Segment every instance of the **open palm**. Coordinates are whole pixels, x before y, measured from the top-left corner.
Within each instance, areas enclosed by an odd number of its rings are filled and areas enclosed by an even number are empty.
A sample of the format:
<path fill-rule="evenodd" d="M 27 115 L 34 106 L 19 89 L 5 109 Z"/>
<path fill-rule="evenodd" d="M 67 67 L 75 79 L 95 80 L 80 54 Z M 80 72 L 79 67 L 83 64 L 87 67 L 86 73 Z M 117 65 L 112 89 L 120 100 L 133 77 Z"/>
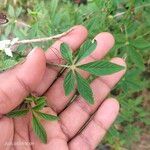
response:
<path fill-rule="evenodd" d="M 95 105 L 90 105 L 85 102 L 82 97 L 79 96 L 74 102 L 69 105 L 67 105 L 69 101 L 75 93 L 75 91 L 68 97 L 65 96 L 63 86 L 63 75 L 58 77 L 59 69 L 54 67 L 46 67 L 46 62 L 59 62 L 61 58 L 59 47 L 61 42 L 66 42 L 74 51 L 77 50 L 87 37 L 87 30 L 82 26 L 75 26 L 71 32 L 57 41 L 44 53 L 40 48 L 36 48 L 29 54 L 24 63 L 10 70 L 0 74 L 0 130 L 1 128 L 0 137 L 0 150 L 31 150 L 29 149 L 38 150 L 68 150 L 66 149 L 75 150 L 90 150 L 94 149 L 104 136 L 108 129 L 115 119 L 119 110 L 119 103 L 113 98 L 109 98 L 105 99 L 109 92 L 125 73 L 125 70 L 119 72 L 111 75 L 99 77 L 92 82 L 91 85 L 94 95 L 95 101 Z M 61 120 L 52 122 L 48 121 L 43 121 L 42 123 L 47 132 L 48 140 L 48 144 L 42 144 L 38 138 L 35 135 L 31 127 L 31 117 L 29 113 L 29 116 L 12 119 L 6 117 L 3 115 L 9 112 L 20 104 L 26 96 L 31 93 L 37 96 L 45 95 L 47 98 L 48 107 L 43 110 L 47 113 L 60 115 L 59 116 Z M 114 40 L 112 35 L 108 33 L 100 33 L 95 38 L 97 41 L 97 47 L 93 53 L 87 58 L 83 60 L 83 63 L 103 58 L 106 53 L 111 49 L 114 43 Z M 122 65 L 125 65 L 124 61 L 120 58 L 113 58 L 112 62 Z M 84 77 L 88 77 L 88 73 L 84 72 L 80 72 Z"/>

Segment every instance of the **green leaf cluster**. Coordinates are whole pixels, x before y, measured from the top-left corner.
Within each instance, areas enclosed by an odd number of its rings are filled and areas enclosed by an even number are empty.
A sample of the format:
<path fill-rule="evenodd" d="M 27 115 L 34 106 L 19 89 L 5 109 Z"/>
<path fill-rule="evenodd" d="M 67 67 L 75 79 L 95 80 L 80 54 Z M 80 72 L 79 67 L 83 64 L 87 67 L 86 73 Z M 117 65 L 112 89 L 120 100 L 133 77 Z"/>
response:
<path fill-rule="evenodd" d="M 78 52 L 74 55 L 73 56 L 72 51 L 67 44 L 63 43 L 61 44 L 60 48 L 61 54 L 63 58 L 66 62 L 67 63 L 66 67 L 68 70 L 64 80 L 64 88 L 66 96 L 70 94 L 71 92 L 75 90 L 75 86 L 77 85 L 77 89 L 79 93 L 88 103 L 93 104 L 94 104 L 94 101 L 92 89 L 90 88 L 90 84 L 87 79 L 84 79 L 78 70 L 83 70 L 90 73 L 92 75 L 98 76 L 102 75 L 106 75 L 114 73 L 122 70 L 125 67 L 109 62 L 111 61 L 103 61 L 105 60 L 99 61 L 95 61 L 85 64 L 80 64 L 80 61 L 85 58 L 89 56 L 95 49 L 97 44 L 96 40 L 92 41 L 88 40 L 82 45 Z"/>
<path fill-rule="evenodd" d="M 54 0 L 48 1 L 34 0 L 22 0 L 24 1 L 19 1 L 15 4 L 16 1 L 6 1 L 6 4 L 0 2 L 0 10 L 6 12 L 9 20 L 9 24 L 0 27 L 0 34 L 1 32 L 0 40 L 6 39 L 9 37 L 19 37 L 20 39 L 24 39 L 49 36 L 64 32 L 76 24 L 82 24 L 89 30 L 89 38 L 92 39 L 101 32 L 111 32 L 115 38 L 115 44 L 113 48 L 107 56 L 108 59 L 115 57 L 121 57 L 126 58 L 128 69 L 127 73 L 113 90 L 111 95 L 116 97 L 119 101 L 121 107 L 120 118 L 114 125 L 108 133 L 100 147 L 102 149 L 105 144 L 109 145 L 110 149 L 130 149 L 136 139 L 141 141 L 142 133 L 149 128 L 149 117 L 144 116 L 144 114 L 149 113 L 149 97 L 148 93 L 150 86 L 150 70 L 149 64 L 150 52 L 149 54 L 150 47 L 149 42 L 150 44 L 150 9 L 149 0 L 135 0 L 131 1 L 127 0 L 89 0 L 87 5 L 81 5 L 79 6 L 72 3 L 68 0 Z M 15 63 L 19 61 L 22 56 L 26 51 L 26 49 L 30 49 L 35 46 L 39 46 L 45 50 L 54 42 L 49 42 L 47 43 L 26 45 L 22 45 L 17 48 L 18 55 L 16 52 L 13 59 Z M 13 66 L 13 62 L 8 63 L 9 58 L 2 55 L 0 55 L 0 65 L 1 71 L 9 68 Z M 134 105 L 138 100 L 139 96 L 141 96 L 141 101 L 139 105 Z M 5 67 L 5 62 L 10 65 Z M 124 99 L 119 97 L 124 94 Z M 77 85 L 74 77 L 75 84 L 70 85 Z M 16 13 L 20 15 L 16 17 Z M 135 110 L 139 110 L 134 113 Z"/>
<path fill-rule="evenodd" d="M 45 114 L 43 110 L 46 105 L 46 98 L 44 97 L 35 97 L 31 96 L 26 98 L 23 104 L 26 104 L 27 107 L 18 109 L 16 109 L 6 114 L 7 117 L 11 118 L 22 117 L 26 115 L 30 112 L 31 112 L 32 116 L 32 126 L 33 130 L 35 133 L 43 143 L 47 143 L 47 136 L 46 131 L 41 122 L 40 121 L 40 120 L 55 121 L 59 119 L 58 116 L 53 115 L 46 113 Z"/>

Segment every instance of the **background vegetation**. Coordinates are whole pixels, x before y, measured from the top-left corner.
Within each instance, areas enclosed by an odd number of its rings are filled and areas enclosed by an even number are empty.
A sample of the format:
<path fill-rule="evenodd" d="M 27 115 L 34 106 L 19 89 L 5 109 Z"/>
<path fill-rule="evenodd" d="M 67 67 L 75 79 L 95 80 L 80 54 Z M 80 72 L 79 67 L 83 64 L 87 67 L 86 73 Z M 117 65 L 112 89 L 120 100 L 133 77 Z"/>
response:
<path fill-rule="evenodd" d="M 117 120 L 109 131 L 102 144 L 96 149 L 113 149 L 117 150 L 128 149 L 135 149 L 146 150 L 150 149 L 149 141 L 150 141 L 149 133 L 150 129 L 150 0 L 89 0 L 86 5 L 80 4 L 82 5 L 75 4 L 73 1 L 65 0 L 0 0 L 0 11 L 5 12 L 9 19 L 9 23 L 3 26 L 0 26 L 0 40 L 15 37 L 19 37 L 19 39 L 26 39 L 38 37 L 43 37 L 53 35 L 65 31 L 76 24 L 83 24 L 89 31 L 89 38 L 93 38 L 97 33 L 105 31 L 110 32 L 114 35 L 116 42 L 114 47 L 107 56 L 108 58 L 117 56 L 125 58 L 128 66 L 128 71 L 119 84 L 115 87 L 111 93 L 111 95 L 116 96 L 120 103 L 121 107 L 120 114 Z M 24 45 L 18 47 L 17 55 L 16 53 L 13 58 L 8 57 L 0 50 L 0 70 L 3 70 L 19 61 L 25 53 L 25 49 L 35 46 L 36 44 Z M 52 44 L 49 42 L 44 44 L 37 44 L 45 49 Z"/>

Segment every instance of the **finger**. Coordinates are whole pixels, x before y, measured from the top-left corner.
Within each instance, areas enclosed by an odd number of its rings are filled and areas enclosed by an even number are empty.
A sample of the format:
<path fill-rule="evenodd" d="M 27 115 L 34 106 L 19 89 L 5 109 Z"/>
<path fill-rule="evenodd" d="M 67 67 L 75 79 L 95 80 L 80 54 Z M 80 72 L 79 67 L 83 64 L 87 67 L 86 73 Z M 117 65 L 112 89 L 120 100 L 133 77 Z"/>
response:
<path fill-rule="evenodd" d="M 33 144 L 31 140 L 30 142 L 29 129 L 28 131 L 29 127 L 29 123 L 30 113 L 26 115 L 21 117 L 15 117 L 13 120 L 14 129 L 13 127 L 14 134 L 13 135 L 13 139 L 11 142 L 10 140 L 11 146 L 15 146 L 15 149 L 17 150 L 21 149 L 26 150 L 30 149 Z M 21 143 L 19 145 L 15 144 L 17 143 Z"/>
<path fill-rule="evenodd" d="M 0 119 L 0 127 L 1 131 L 0 136 L 0 150 L 5 150 L 10 149 L 11 145 L 12 147 L 11 143 L 12 145 L 11 141 L 13 141 L 14 129 L 13 120 L 11 119 L 6 118 L 8 117 L 4 117 Z"/>
<path fill-rule="evenodd" d="M 108 129 L 114 121 L 116 118 L 118 114 L 119 110 L 119 105 L 117 101 L 114 99 L 110 98 L 106 100 L 105 100 L 100 107 L 93 118 L 89 123 L 83 130 L 81 133 L 80 133 L 74 138 L 69 142 L 69 147 L 71 150 L 75 150 L 77 146 L 79 150 L 85 149 L 85 150 L 89 149 L 91 150 L 96 148 L 96 147 L 103 138 L 106 133 Z"/>
<path fill-rule="evenodd" d="M 87 32 L 86 28 L 80 25 L 73 27 L 73 30 L 65 36 L 56 41 L 46 52 L 46 56 L 47 62 L 51 62 L 59 64 L 61 59 L 62 59 L 60 52 L 60 44 L 63 42 L 67 43 L 72 50 L 74 51 L 78 48 L 80 47 L 80 46 L 85 40 L 87 36 Z M 41 82 L 40 86 L 34 91 L 34 94 L 38 95 L 42 95 L 50 86 L 53 82 L 57 76 L 57 75 L 60 70 L 60 68 L 50 67 L 51 68 L 47 68 L 43 79 Z"/>
<path fill-rule="evenodd" d="M 46 65 L 46 61 L 44 52 L 41 49 L 37 48 L 36 48 L 28 55 L 26 60 L 22 65 L 18 65 L 17 67 L 13 69 L 8 71 L 1 74 L 0 75 L 0 114 L 4 114 L 9 112 L 9 111 L 13 109 L 21 103 L 25 97 L 37 87 L 43 77 L 45 71 Z"/>
<path fill-rule="evenodd" d="M 64 78 L 62 77 L 60 77 L 51 87 L 47 92 L 46 95 L 48 100 L 48 104 L 57 112 L 58 112 L 62 111 L 71 98 L 74 94 L 75 91 L 71 93 L 67 98 L 65 95 L 63 86 Z M 109 33 L 99 33 L 95 38 L 97 41 L 97 46 L 93 53 L 88 57 L 81 62 L 82 63 L 87 63 L 91 61 L 98 60 L 96 59 L 100 59 L 113 47 L 114 41 L 114 40 L 113 36 Z M 89 74 L 86 72 L 80 71 L 81 74 L 86 78 Z M 60 99 L 61 97 L 61 100 L 57 100 Z M 55 94 L 56 93 L 58 94 Z"/>
<path fill-rule="evenodd" d="M 62 128 L 68 139 L 72 138 L 80 129 L 89 118 L 95 111 L 100 105 L 105 98 L 116 83 L 118 82 L 125 72 L 125 70 L 122 70 L 122 71 L 109 75 L 109 79 L 110 80 L 107 80 L 108 77 L 108 76 L 103 76 L 103 79 L 106 79 L 107 81 L 108 82 L 105 82 L 99 77 L 92 82 L 91 85 L 92 90 L 94 95 L 94 99 L 95 101 L 94 105 L 91 105 L 87 103 L 86 102 L 83 98 L 79 96 L 76 101 L 75 101 L 67 108 L 60 114 L 61 121 L 60 123 Z M 115 58 L 111 61 L 114 63 L 122 65 L 125 65 L 125 62 L 120 58 Z"/>

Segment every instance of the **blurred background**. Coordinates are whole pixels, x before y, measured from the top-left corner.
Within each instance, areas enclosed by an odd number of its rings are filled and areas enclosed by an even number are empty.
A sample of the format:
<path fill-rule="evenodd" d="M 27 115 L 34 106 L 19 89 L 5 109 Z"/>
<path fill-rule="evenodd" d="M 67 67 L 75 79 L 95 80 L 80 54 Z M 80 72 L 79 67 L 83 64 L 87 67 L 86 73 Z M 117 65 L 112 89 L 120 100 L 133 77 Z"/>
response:
<path fill-rule="evenodd" d="M 89 38 L 92 39 L 97 34 L 104 31 L 111 32 L 114 36 L 116 41 L 115 45 L 106 57 L 107 59 L 117 56 L 125 58 L 128 68 L 127 73 L 113 90 L 110 95 L 117 97 L 121 107 L 119 117 L 111 128 L 101 144 L 97 148 L 97 150 L 150 150 L 150 0 L 41 0 L 0 0 L 0 12 L 6 15 L 8 20 L 6 22 L 0 23 L 0 40 L 9 39 L 16 37 L 20 39 L 29 39 L 48 36 L 57 34 L 67 30 L 71 27 L 77 24 L 83 24 L 89 31 Z M 53 41 L 42 44 L 38 44 L 22 45 L 18 47 L 16 52 L 12 58 L 6 56 L 4 52 L 0 51 L 0 70 L 2 71 L 11 67 L 23 58 L 26 53 L 26 50 L 35 46 L 39 46 L 45 49 L 51 45 Z"/>

